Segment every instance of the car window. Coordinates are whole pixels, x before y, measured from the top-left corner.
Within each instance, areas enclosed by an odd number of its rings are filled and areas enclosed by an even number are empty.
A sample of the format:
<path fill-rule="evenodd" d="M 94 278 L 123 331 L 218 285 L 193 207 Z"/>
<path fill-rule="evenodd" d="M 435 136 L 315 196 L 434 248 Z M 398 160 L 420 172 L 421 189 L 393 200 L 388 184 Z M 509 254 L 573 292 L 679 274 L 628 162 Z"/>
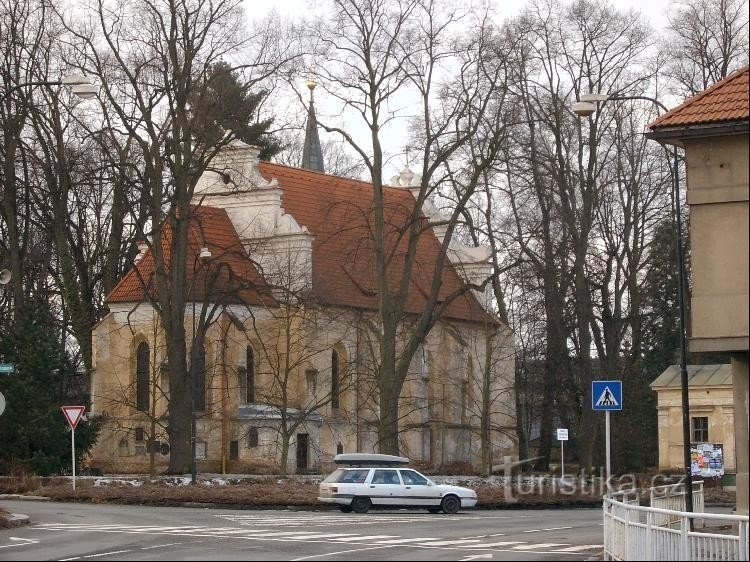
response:
<path fill-rule="evenodd" d="M 324 483 L 334 483 L 338 482 L 340 477 L 341 477 L 342 473 L 345 473 L 346 471 L 342 469 L 337 469 L 322 481 Z"/>
<path fill-rule="evenodd" d="M 363 470 L 347 470 L 338 481 L 340 483 L 364 483 L 369 473 L 369 469 L 365 469 Z"/>
<path fill-rule="evenodd" d="M 423 476 L 415 471 L 411 470 L 401 470 L 400 473 L 405 485 L 428 485 L 428 480 Z"/>
<path fill-rule="evenodd" d="M 396 470 L 376 470 L 375 469 L 371 484 L 395 484 L 400 485 L 401 483 L 399 479 L 398 474 Z"/>

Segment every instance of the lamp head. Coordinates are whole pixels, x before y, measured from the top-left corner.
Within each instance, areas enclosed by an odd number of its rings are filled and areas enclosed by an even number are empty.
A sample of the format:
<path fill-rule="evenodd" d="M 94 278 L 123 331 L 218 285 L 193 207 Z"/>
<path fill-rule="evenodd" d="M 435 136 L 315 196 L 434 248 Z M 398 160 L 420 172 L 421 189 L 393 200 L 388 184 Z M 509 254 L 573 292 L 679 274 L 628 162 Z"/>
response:
<path fill-rule="evenodd" d="M 77 84 L 72 86 L 72 92 L 76 95 L 82 99 L 89 99 L 95 97 L 98 93 L 99 88 L 92 84 L 88 83 L 86 84 Z"/>
<path fill-rule="evenodd" d="M 593 114 L 596 110 L 596 106 L 594 103 L 583 101 L 579 101 L 574 103 L 571 108 L 574 113 L 580 117 L 587 117 Z"/>
<path fill-rule="evenodd" d="M 203 246 L 201 249 L 199 256 L 200 259 L 204 260 L 208 259 L 212 257 L 212 254 L 208 248 L 208 247 Z"/>

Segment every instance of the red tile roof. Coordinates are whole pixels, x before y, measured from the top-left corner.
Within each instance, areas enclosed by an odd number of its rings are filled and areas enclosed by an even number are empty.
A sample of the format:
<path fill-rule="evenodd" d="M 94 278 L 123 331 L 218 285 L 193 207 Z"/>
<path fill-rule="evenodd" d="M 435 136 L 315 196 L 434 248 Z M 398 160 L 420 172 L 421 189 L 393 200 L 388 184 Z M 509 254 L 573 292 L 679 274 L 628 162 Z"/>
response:
<path fill-rule="evenodd" d="M 207 289 L 213 302 L 259 304 L 273 301 L 260 275 L 249 258 L 225 210 L 211 207 L 192 207 L 193 215 L 188 233 L 188 245 L 185 276 L 186 286 L 197 301 L 202 301 Z M 106 298 L 108 302 L 139 302 L 157 297 L 157 282 L 155 278 L 153 251 L 149 249 L 138 263 L 127 272 Z M 162 231 L 162 245 L 167 265 L 170 261 L 172 228 L 168 220 Z M 207 247 L 212 255 L 205 263 L 196 258 L 203 247 Z"/>
<path fill-rule="evenodd" d="M 373 310 L 378 307 L 371 233 L 374 213 L 372 184 L 302 169 L 261 162 L 260 171 L 267 179 L 276 178 L 282 191 L 282 208 L 313 234 L 312 282 L 314 296 L 324 304 Z M 191 227 L 189 256 L 198 255 L 202 246 L 207 245 L 214 256 L 221 254 L 236 276 L 249 284 L 261 285 L 260 275 L 252 265 L 226 212 L 212 207 L 195 208 L 195 216 L 200 225 Z M 390 265 L 389 272 L 391 289 L 395 290 L 403 269 L 409 233 L 400 234 L 415 204 L 413 196 L 406 189 L 386 187 L 384 195 Z M 407 301 L 407 312 L 417 313 L 423 310 L 432 283 L 433 271 L 441 246 L 430 230 L 419 238 Z M 153 259 L 150 250 L 133 270 L 129 271 L 107 298 L 108 302 L 137 302 L 143 300 L 145 287 L 153 295 Z M 490 318 L 469 290 L 446 306 L 445 316 L 455 319 L 473 321 L 485 321 Z M 444 300 L 464 284 L 454 267 L 447 261 L 442 271 L 439 302 Z M 248 304 L 263 300 L 257 290 L 246 294 Z M 188 283 L 192 276 L 193 260 L 188 258 Z M 164 246 L 168 246 L 169 229 L 165 229 Z M 200 282 L 196 287 L 196 295 L 204 295 Z"/>
<path fill-rule="evenodd" d="M 734 121 L 748 120 L 750 103 L 750 67 L 744 66 L 702 92 L 690 98 L 679 106 L 660 116 L 648 126 L 652 129 L 709 124 Z"/>
<path fill-rule="evenodd" d="M 313 291 L 321 301 L 333 305 L 370 309 L 378 309 L 376 274 L 371 232 L 374 228 L 374 212 L 373 189 L 370 183 L 264 162 L 260 162 L 260 171 L 267 179 L 276 178 L 282 190 L 282 207 L 315 236 L 313 243 Z M 402 232 L 414 208 L 415 200 L 409 191 L 401 188 L 385 187 L 384 192 L 385 218 L 390 260 L 389 275 L 391 290 L 395 290 L 402 274 L 408 243 L 408 232 Z M 416 313 L 423 311 L 432 283 L 433 272 L 440 249 L 438 241 L 430 229 L 419 238 L 406 306 L 407 312 Z M 470 291 L 447 304 L 445 315 L 450 318 L 474 321 L 485 321 L 489 317 Z M 446 259 L 438 300 L 443 301 L 452 293 L 464 285 L 455 268 Z"/>

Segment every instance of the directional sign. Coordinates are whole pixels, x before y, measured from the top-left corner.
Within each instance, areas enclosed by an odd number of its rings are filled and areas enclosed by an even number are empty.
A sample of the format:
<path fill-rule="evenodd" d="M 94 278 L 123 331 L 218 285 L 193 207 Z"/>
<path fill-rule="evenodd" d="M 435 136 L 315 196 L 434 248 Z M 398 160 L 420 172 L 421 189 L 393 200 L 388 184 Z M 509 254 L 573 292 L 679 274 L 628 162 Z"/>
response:
<path fill-rule="evenodd" d="M 561 441 L 566 441 L 569 439 L 568 434 L 568 429 L 558 429 L 556 430 L 557 434 L 557 439 Z"/>
<path fill-rule="evenodd" d="M 6 401 L 4 396 L 1 392 L 0 394 L 0 415 L 2 415 L 5 409 L 6 405 Z"/>
<path fill-rule="evenodd" d="M 9 363 L 0 363 L 0 374 L 10 374 L 14 372 L 14 365 Z"/>
<path fill-rule="evenodd" d="M 62 406 L 61 408 L 71 428 L 71 429 L 75 429 L 77 425 L 80 420 L 82 415 L 85 410 L 85 406 Z"/>
<path fill-rule="evenodd" d="M 596 411 L 603 411 L 622 410 L 622 381 L 616 380 L 608 381 L 592 381 L 592 409 Z"/>

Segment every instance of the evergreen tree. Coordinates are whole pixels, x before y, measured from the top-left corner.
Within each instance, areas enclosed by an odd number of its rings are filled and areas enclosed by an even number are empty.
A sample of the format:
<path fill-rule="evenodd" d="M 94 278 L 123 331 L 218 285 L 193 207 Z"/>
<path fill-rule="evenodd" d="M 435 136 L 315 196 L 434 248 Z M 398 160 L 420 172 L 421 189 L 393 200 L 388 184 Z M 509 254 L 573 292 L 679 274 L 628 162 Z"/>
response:
<path fill-rule="evenodd" d="M 0 355 L 3 361 L 14 365 L 14 373 L 0 377 L 0 390 L 6 398 L 6 410 L 0 418 L 0 472 L 26 471 L 41 475 L 69 473 L 71 469 L 70 448 L 70 436 L 67 422 L 61 410 L 62 405 L 85 405 L 89 400 L 71 383 L 76 380 L 76 366 L 62 345 L 57 321 L 47 306 L 38 303 L 25 305 L 17 314 L 15 324 L 7 331 L 0 332 Z M 98 431 L 96 421 L 80 422 L 76 431 L 76 448 L 77 464 L 94 442 Z"/>
<path fill-rule="evenodd" d="M 238 74 L 232 70 L 229 64 L 222 62 L 211 66 L 210 71 L 200 88 L 196 89 L 191 101 L 191 108 L 195 118 L 197 135 L 200 142 L 209 146 L 218 143 L 226 131 L 231 131 L 245 143 L 262 147 L 260 158 L 266 160 L 278 153 L 281 149 L 280 140 L 266 133 L 274 119 L 257 120 L 258 108 L 267 95 L 267 91 L 250 92 L 248 84 L 244 84 Z"/>

